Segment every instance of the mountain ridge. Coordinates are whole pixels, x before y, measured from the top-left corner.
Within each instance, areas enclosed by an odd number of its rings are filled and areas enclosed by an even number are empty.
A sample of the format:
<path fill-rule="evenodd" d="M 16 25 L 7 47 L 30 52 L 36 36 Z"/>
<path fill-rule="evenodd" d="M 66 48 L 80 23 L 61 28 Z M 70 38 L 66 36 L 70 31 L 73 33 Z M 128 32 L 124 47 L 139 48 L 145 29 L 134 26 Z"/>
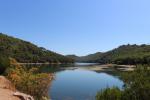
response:
<path fill-rule="evenodd" d="M 106 52 L 99 52 L 85 56 L 81 56 L 81 57 L 74 55 L 75 58 L 74 59 L 71 55 L 67 55 L 67 57 L 69 57 L 73 59 L 78 62 L 87 62 L 100 63 L 104 64 L 108 63 L 123 64 L 146 64 L 150 63 L 150 45 L 143 44 L 139 45 L 134 44 L 132 45 L 128 44 L 126 45 L 122 45 L 116 48 Z"/>
<path fill-rule="evenodd" d="M 0 33 L 0 56 L 10 57 L 15 58 L 18 62 L 25 63 L 69 63 L 71 62 L 72 64 L 73 60 L 72 59 L 60 54 L 54 52 L 46 49 L 42 47 L 38 47 L 38 46 L 30 42 L 17 38 L 15 38 L 11 36 L 5 35 L 7 34 Z"/>

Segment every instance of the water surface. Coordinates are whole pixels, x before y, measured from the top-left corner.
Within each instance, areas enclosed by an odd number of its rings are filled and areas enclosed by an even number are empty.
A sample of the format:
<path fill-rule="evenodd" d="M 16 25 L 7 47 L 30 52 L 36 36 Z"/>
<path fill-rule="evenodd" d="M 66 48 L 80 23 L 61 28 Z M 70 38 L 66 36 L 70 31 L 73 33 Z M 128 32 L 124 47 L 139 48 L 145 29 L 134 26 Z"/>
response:
<path fill-rule="evenodd" d="M 55 79 L 52 83 L 51 87 L 49 89 L 49 94 L 52 100 L 95 100 L 95 96 L 98 91 L 105 88 L 110 87 L 116 86 L 120 88 L 122 88 L 123 84 L 123 82 L 116 76 L 111 75 L 104 72 L 99 73 L 92 71 L 84 69 L 81 69 L 80 67 L 75 69 L 69 70 L 70 69 L 62 70 L 60 71 L 55 73 Z"/>

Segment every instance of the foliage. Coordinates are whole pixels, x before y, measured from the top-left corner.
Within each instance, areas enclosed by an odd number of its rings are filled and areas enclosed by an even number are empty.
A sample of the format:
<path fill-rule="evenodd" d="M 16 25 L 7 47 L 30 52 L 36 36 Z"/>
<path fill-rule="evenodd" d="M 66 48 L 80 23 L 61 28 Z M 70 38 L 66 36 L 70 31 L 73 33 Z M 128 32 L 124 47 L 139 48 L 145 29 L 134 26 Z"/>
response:
<path fill-rule="evenodd" d="M 123 79 L 125 83 L 125 88 L 123 96 L 123 100 L 128 100 L 130 98 L 132 100 L 149 100 L 150 96 L 150 71 L 148 67 L 144 66 L 138 66 L 137 70 L 133 72 L 128 75 L 128 73 L 126 73 L 123 77 Z"/>
<path fill-rule="evenodd" d="M 9 68 L 9 59 L 8 58 L 4 56 L 0 56 L 0 74 L 3 74 L 7 68 L 8 66 Z"/>
<path fill-rule="evenodd" d="M 150 64 L 150 45 L 144 45 L 146 44 L 140 45 L 133 45 L 127 44 L 129 45 L 123 45 L 117 48 L 107 52 L 102 53 L 100 52 L 86 56 L 80 57 L 73 55 L 67 56 L 69 57 L 75 60 L 75 61 L 84 62 L 92 62 L 104 64 L 108 63 L 123 64 Z"/>
<path fill-rule="evenodd" d="M 51 51 L 47 50 L 46 49 L 41 47 L 37 47 L 37 46 L 29 42 L 25 41 L 15 38 L 5 35 L 1 33 L 0 34 L 0 57 L 3 53 L 4 56 L 9 57 L 15 58 L 18 62 L 25 63 L 72 63 L 73 61 L 73 60 L 68 58 L 64 56 Z"/>
<path fill-rule="evenodd" d="M 24 67 L 18 64 L 15 60 L 11 58 L 10 61 L 10 66 L 7 70 L 6 72 L 7 74 L 8 79 L 14 84 L 19 91 L 32 95 L 37 100 L 42 100 L 43 97 L 47 97 L 48 89 L 49 85 L 53 78 L 53 74 L 38 73 L 38 69 L 36 68 L 32 68 L 28 70 Z"/>
<path fill-rule="evenodd" d="M 127 44 L 129 45 L 123 45 L 118 48 L 114 49 L 114 50 L 104 53 L 104 55 L 100 58 L 100 62 L 110 63 L 123 64 L 149 64 L 150 60 L 150 45 L 133 45 Z"/>
<path fill-rule="evenodd" d="M 68 57 L 75 60 L 77 62 L 87 62 L 91 63 L 98 62 L 98 60 L 102 54 L 101 52 L 96 52 L 98 53 L 87 55 L 88 56 L 83 56 L 79 57 L 75 55 L 67 55 L 67 57 Z"/>
<path fill-rule="evenodd" d="M 102 90 L 99 92 L 98 93 L 96 96 L 96 100 L 120 100 L 121 98 L 122 92 L 120 91 L 121 90 L 116 87 L 112 87 L 114 88 L 107 88 L 104 90 Z"/>
<path fill-rule="evenodd" d="M 96 97 L 100 97 L 95 99 L 99 100 L 114 100 L 112 99 L 106 99 L 108 98 L 112 98 L 110 97 L 116 94 L 116 92 L 111 92 L 114 91 L 118 91 L 117 94 L 122 94 L 121 95 L 121 98 L 117 100 L 149 100 L 150 96 L 150 72 L 149 67 L 141 66 L 142 67 L 137 66 L 139 67 L 133 72 L 124 73 L 122 76 L 122 78 L 125 84 L 123 85 L 125 86 L 123 91 L 117 89 L 118 88 L 109 89 L 109 88 L 98 93 Z M 110 91 L 107 93 L 105 92 Z M 120 91 L 120 93 L 118 92 Z M 101 98 L 102 96 L 102 99 Z"/>

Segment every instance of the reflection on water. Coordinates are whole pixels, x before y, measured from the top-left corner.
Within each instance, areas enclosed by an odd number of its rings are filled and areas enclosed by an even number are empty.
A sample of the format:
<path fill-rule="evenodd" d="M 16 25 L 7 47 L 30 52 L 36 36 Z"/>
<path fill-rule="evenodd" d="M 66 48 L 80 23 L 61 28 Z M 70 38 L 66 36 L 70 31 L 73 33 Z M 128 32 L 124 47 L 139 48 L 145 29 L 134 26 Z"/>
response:
<path fill-rule="evenodd" d="M 88 66 L 99 65 L 99 63 L 75 63 L 74 66 L 78 66 L 76 67 L 81 66 Z"/>
<path fill-rule="evenodd" d="M 99 73 L 92 71 L 78 68 L 73 70 L 68 70 L 68 69 L 57 72 L 56 72 L 55 76 L 56 76 L 54 81 L 52 82 L 52 86 L 50 87 L 49 94 L 50 95 L 52 100 L 95 100 L 95 96 L 97 92 L 101 89 L 108 87 L 119 86 L 117 87 L 122 88 L 123 84 L 123 82 L 116 77 L 106 73 L 105 72 Z"/>
<path fill-rule="evenodd" d="M 97 64 L 81 63 L 74 63 L 76 64 L 72 64 L 52 65 L 46 65 L 48 66 L 43 65 L 37 66 L 40 70 L 39 71 L 43 73 L 55 73 L 55 78 L 49 88 L 49 92 L 48 93 L 52 100 L 95 100 L 95 96 L 98 91 L 105 88 L 110 87 L 117 86 L 122 89 L 123 83 L 118 77 L 117 74 L 114 70 L 112 75 L 111 72 L 96 72 L 82 68 L 80 67 L 93 66 Z M 27 67 L 31 67 L 30 65 Z"/>

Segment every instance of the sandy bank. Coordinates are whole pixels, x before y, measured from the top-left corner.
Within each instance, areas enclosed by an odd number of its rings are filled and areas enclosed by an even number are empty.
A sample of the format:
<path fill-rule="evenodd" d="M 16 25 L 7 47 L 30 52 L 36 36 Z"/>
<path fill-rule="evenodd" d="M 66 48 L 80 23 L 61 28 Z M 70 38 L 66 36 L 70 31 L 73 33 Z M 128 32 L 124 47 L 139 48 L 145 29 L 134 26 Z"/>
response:
<path fill-rule="evenodd" d="M 3 76 L 0 76 L 0 100 L 20 100 L 18 97 L 14 96 L 13 95 L 14 91 L 15 93 L 15 87 L 11 84 L 12 83 Z"/>
<path fill-rule="evenodd" d="M 121 71 L 134 71 L 134 70 L 136 66 L 134 65 L 122 65 L 110 64 L 106 64 L 104 65 L 96 65 L 87 67 L 83 67 L 83 69 L 86 69 L 96 71 L 112 71 L 110 70 L 115 69 Z"/>
<path fill-rule="evenodd" d="M 21 100 L 21 99 L 15 96 L 13 96 L 14 91 L 7 89 L 0 88 L 0 100 Z"/>

